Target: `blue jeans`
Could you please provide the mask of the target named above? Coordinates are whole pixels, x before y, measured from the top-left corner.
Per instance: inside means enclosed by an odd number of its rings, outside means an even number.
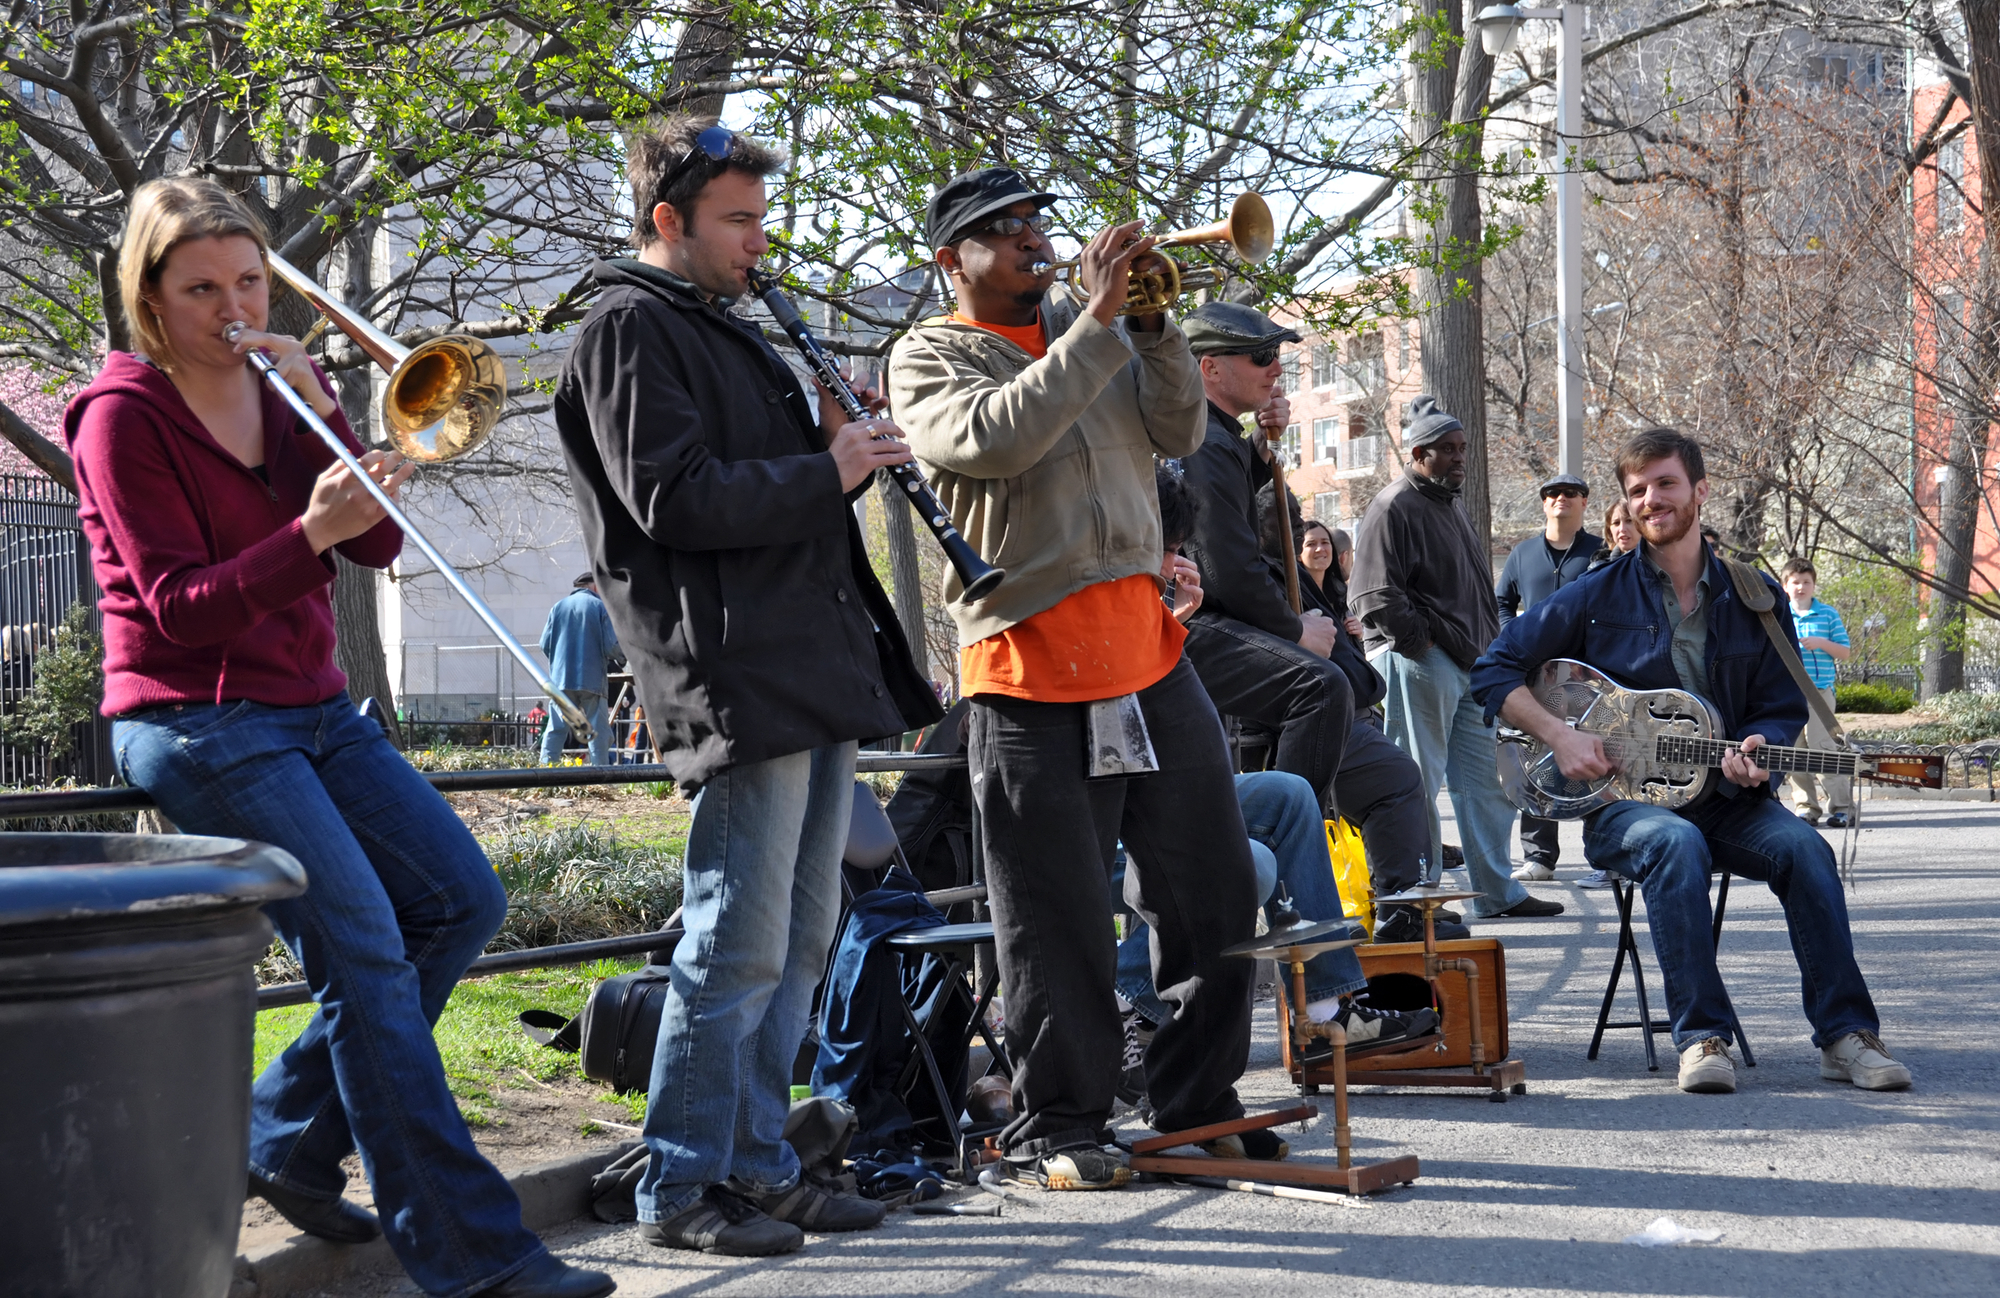
[[[1310,784],[1301,777],[1277,770],[1235,775],[1235,785],[1256,870],[1258,904],[1268,901],[1282,880],[1298,912],[1310,922],[1341,917],[1342,905],[1328,852],[1323,814]],[[1152,981],[1149,931],[1142,922],[1118,946],[1117,989],[1153,1025],[1163,1023],[1170,1012],[1158,997]],[[1317,1001],[1361,989],[1367,981],[1353,948],[1319,954],[1306,964],[1307,1000]],[[1121,895],[1122,883],[1114,881],[1113,896]],[[1352,935],[1364,936],[1357,927]]]
[[[1495,729],[1484,722],[1483,712],[1469,690],[1469,673],[1433,644],[1419,660],[1387,649],[1369,659],[1387,683],[1385,734],[1416,762],[1424,777],[1433,869],[1442,862],[1442,839],[1435,801],[1442,785],[1448,784],[1471,886],[1483,895],[1469,903],[1474,916],[1493,916],[1526,899],[1528,890],[1510,877],[1510,840],[1517,814],[1498,784]]]
[[[247,702],[159,707],[116,722],[113,738],[120,775],[149,794],[182,831],[264,841],[289,851],[306,866],[310,886],[302,896],[265,907],[277,932],[298,959],[320,1009],[300,1036],[254,1083],[249,1163],[255,1174],[310,1198],[337,1199],[347,1183],[341,1160],[358,1146],[388,1242],[408,1274],[429,1294],[455,1296],[490,1288],[543,1253],[539,1239],[523,1227],[516,1193],[475,1147],[450,1090],[431,1030],[460,976],[502,924],[506,893],[473,837],[441,798],[343,694],[317,706],[278,708]]]
[[[1856,961],[1834,853],[1821,835],[1771,798],[1745,792],[1734,798],[1713,796],[1682,814],[1636,801],[1618,801],[1585,820],[1586,855],[1591,864],[1637,882],[1643,894],[1655,951],[1663,979],[1677,1049],[1711,1036],[1731,1040],[1727,998],[1716,967],[1708,880],[1712,868],[1766,883],[1781,902],[1802,979],[1804,1010],[1814,1029],[1813,1044],[1826,1047],[1852,1031],[1877,1031],[1878,1017]]]
[[[857,744],[849,741],[724,770],[696,793],[684,867],[684,936],[675,948],[654,1059],[643,1135],[652,1155],[636,1192],[640,1221],[659,1223],[693,1203],[708,1186],[732,1179],[759,1193],[790,1189],[802,1171],[794,1151],[782,1139],[794,1062],[807,1027],[813,992],[824,971],[839,911],[838,873],[851,817]]]
[[[593,729],[588,741],[590,765],[609,765],[609,752],[612,737],[606,697],[602,694],[579,690],[565,690],[569,697],[590,721]],[[568,739],[569,729],[559,711],[551,703],[541,745],[541,762],[545,767],[557,764]]]

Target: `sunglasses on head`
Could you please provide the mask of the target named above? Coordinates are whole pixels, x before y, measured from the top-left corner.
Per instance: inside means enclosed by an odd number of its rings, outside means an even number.
[[[994,218],[969,229],[960,237],[971,237],[987,235],[996,235],[1004,238],[1019,234],[1025,229],[1032,229],[1039,233],[1046,233],[1053,228],[1053,217],[1045,212],[1030,217],[1002,216]]]
[[[656,190],[658,194],[666,194],[695,161],[699,157],[705,157],[712,163],[722,163],[734,154],[738,137],[736,133],[720,126],[714,126],[698,132],[693,145],[669,171]]]

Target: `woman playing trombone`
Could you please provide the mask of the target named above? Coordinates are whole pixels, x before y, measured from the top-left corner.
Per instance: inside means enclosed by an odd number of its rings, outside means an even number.
[[[349,702],[333,659],[332,554],[379,569],[398,555],[403,537],[357,480],[255,375],[244,354],[255,347],[275,358],[278,372],[358,454],[361,449],[323,378],[295,339],[266,332],[269,292],[266,234],[256,216],[214,181],[185,178],[147,183],[134,194],[118,263],[122,304],[140,353],[116,352],[64,415],[86,533],[103,598],[105,696],[119,771],[184,831],[271,842],[301,859],[311,882],[305,895],[266,907],[278,933],[300,962],[320,1009],[302,1035],[255,1080],[248,1185],[303,1232],[351,1244],[383,1232],[407,1272],[430,1294],[588,1296],[611,1292],[609,1277],[566,1267],[523,1227],[515,1192],[474,1146],[450,1092],[430,1030],[455,984],[504,919],[507,897],[475,841],[444,802]],[[344,1201],[345,1155],[359,1148],[381,1220]],[[369,452],[361,463],[392,494],[413,470],[394,453]],[[223,333],[238,321],[248,326],[232,344]]]

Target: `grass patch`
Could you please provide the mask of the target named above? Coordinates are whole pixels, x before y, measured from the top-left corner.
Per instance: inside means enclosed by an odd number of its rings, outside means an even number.
[[[2000,736],[2000,694],[1985,694],[1968,691],[1953,691],[1933,697],[1924,704],[1925,711],[1935,714],[1935,720],[1920,722],[1908,727],[1873,732],[1867,737],[1881,741],[1917,744],[1957,744]]]
[[[450,1087],[468,1123],[476,1127],[497,1122],[492,1106],[494,1088],[527,1088],[530,1084],[521,1074],[546,1082],[581,1077],[577,1056],[537,1045],[521,1032],[516,1017],[527,1008],[547,1009],[566,1016],[577,1015],[598,980],[639,968],[638,962],[606,961],[577,967],[507,973],[462,983],[456,988],[437,1025],[434,1033]],[[254,1064],[258,1072],[297,1038],[317,1009],[309,1005],[269,1010],[257,1015]],[[613,1098],[607,1090],[605,1098],[621,1104],[639,1122],[644,1112],[645,1094]]]
[[[620,843],[590,824],[565,824],[550,827],[513,829],[483,844],[509,895],[509,911],[504,926],[488,949],[507,950],[636,933],[659,928],[682,900],[682,856],[648,844]]]

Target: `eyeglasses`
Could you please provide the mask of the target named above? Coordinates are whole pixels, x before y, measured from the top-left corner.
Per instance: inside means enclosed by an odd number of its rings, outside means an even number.
[[[1029,228],[1039,233],[1048,233],[1053,228],[1053,217],[1045,213],[1039,213],[1031,217],[1002,216],[983,223],[964,232],[961,238],[992,234],[1002,237],[1011,237]]]
[[[704,156],[714,163],[724,162],[736,151],[737,134],[719,125],[702,130],[695,138],[694,144],[668,172],[656,189],[658,195],[666,194],[698,157]]]

